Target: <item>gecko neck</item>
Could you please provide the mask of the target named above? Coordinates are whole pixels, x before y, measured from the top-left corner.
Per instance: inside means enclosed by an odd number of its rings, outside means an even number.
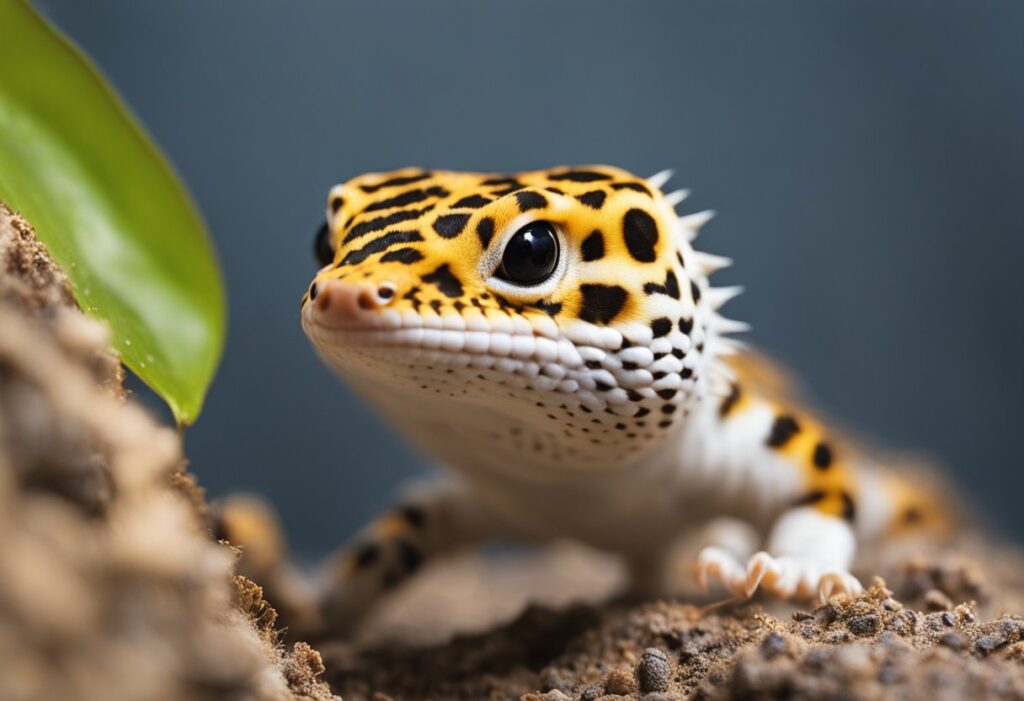
[[[688,419],[706,400],[716,401],[724,386],[714,373],[678,407],[678,415],[669,417],[656,410],[650,413],[649,420],[627,424],[611,408],[589,409],[576,395],[553,392],[537,396],[531,407],[511,391],[504,396],[492,387],[477,395],[471,384],[481,376],[477,369],[455,369],[444,375],[444,390],[429,384],[410,386],[425,380],[420,375],[413,383],[394,376],[385,381],[378,377],[349,375],[352,386],[392,425],[432,457],[462,474],[501,474],[529,481],[570,480],[580,475],[609,474],[632,471],[652,462],[677,443]],[[565,421],[552,422],[554,415]]]

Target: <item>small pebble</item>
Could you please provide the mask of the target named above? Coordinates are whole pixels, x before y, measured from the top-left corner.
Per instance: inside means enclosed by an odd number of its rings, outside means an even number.
[[[603,684],[595,683],[584,688],[580,695],[580,701],[595,701],[604,694]]]
[[[946,611],[941,614],[941,619],[944,624],[951,627],[956,625],[956,618],[953,613],[949,611]]]
[[[783,635],[776,631],[772,631],[767,634],[762,641],[760,647],[761,654],[764,658],[770,660],[786,652],[786,641]]]
[[[627,695],[631,693],[635,690],[635,684],[633,676],[630,672],[620,668],[610,672],[605,680],[604,689],[606,694],[623,695]]]
[[[636,670],[637,681],[641,693],[658,692],[668,691],[672,676],[672,669],[667,657],[662,651],[656,648],[646,648]]]
[[[568,692],[572,690],[576,684],[575,680],[563,670],[555,667],[545,667],[539,674],[541,691],[546,692],[554,690],[558,690],[564,692]]]
[[[869,614],[853,617],[847,621],[847,626],[850,631],[859,637],[867,637],[875,635],[881,630],[882,624],[882,618],[877,614]]]
[[[944,593],[937,589],[930,589],[924,596],[923,600],[926,608],[932,611],[938,611],[949,610],[953,608],[953,601]]]
[[[943,634],[939,639],[939,643],[955,651],[963,651],[967,646],[967,640],[963,635],[955,631],[950,631]]]
[[[571,701],[571,698],[561,691],[557,689],[553,689],[540,696],[541,701]]]
[[[673,694],[665,692],[652,692],[643,696],[641,701],[681,701],[679,697]]]
[[[806,611],[798,610],[793,612],[792,616],[793,620],[800,622],[806,621],[810,621],[815,619],[815,614]]]
[[[1005,641],[1005,639],[994,635],[986,635],[977,639],[976,644],[976,648],[983,653],[987,654],[993,651],[1002,645]]]
[[[903,605],[898,601],[890,597],[881,602],[881,606],[886,610],[892,612],[898,611],[902,609]]]

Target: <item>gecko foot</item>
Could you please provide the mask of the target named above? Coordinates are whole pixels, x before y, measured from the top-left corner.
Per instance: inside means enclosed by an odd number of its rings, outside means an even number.
[[[863,589],[858,580],[846,571],[823,571],[813,562],[801,558],[788,556],[773,556],[763,551],[755,554],[743,565],[731,554],[719,548],[707,547],[698,555],[696,576],[698,585],[703,589],[707,588],[709,577],[716,579],[737,596],[752,597],[759,589],[782,599],[810,599],[816,597],[823,602],[836,595],[860,593]]]

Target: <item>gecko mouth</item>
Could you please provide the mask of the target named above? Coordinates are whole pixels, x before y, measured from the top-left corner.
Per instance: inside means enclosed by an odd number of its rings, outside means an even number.
[[[339,325],[325,324],[311,316],[304,315],[303,327],[321,355],[345,374],[375,374],[393,378],[412,368],[435,365],[451,368],[494,371],[517,384],[523,383],[532,389],[572,395],[595,410],[613,406],[633,414],[627,407],[642,402],[656,402],[677,391],[687,393],[692,380],[682,380],[678,374],[670,375],[657,369],[675,358],[655,361],[649,349],[638,347],[612,352],[594,346],[578,345],[561,335],[557,340],[540,335],[502,331],[463,330],[427,327],[421,324],[388,328],[364,323]],[[409,323],[419,320],[409,315]]]

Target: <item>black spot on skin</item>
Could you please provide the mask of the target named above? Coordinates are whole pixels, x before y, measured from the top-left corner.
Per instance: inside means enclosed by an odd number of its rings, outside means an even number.
[[[556,316],[562,310],[562,304],[559,302],[555,302],[547,303],[542,301],[538,301],[529,305],[540,310],[552,317]]]
[[[495,226],[494,218],[485,217],[477,224],[476,231],[481,243],[482,248],[486,250],[494,234]]]
[[[595,171],[577,170],[570,171],[550,176],[550,180],[557,181],[586,182],[592,182],[612,179],[609,175]]]
[[[380,554],[380,548],[374,543],[366,543],[359,547],[355,552],[355,563],[357,568],[364,569],[372,565],[379,560]]]
[[[602,366],[600,361],[594,360],[589,360],[584,363],[587,368],[592,369],[600,369]]]
[[[553,194],[564,196],[566,193],[562,190],[558,188],[549,186],[544,188],[547,191]]]
[[[766,445],[776,449],[784,447],[801,429],[795,418],[789,415],[779,415],[775,419],[768,437],[766,440]]]
[[[606,198],[606,192],[599,190],[594,190],[577,196],[577,199],[583,204],[595,210],[600,210],[604,203]]]
[[[663,294],[671,297],[675,299],[680,299],[680,289],[678,283],[678,279],[672,269],[668,270],[664,284],[653,283],[646,283],[643,289],[646,294]]]
[[[515,197],[518,203],[520,211],[524,213],[531,210],[543,208],[547,206],[548,202],[546,198],[541,194],[533,191],[521,191],[515,193]]]
[[[398,176],[381,182],[375,185],[361,185],[360,188],[365,193],[371,194],[385,188],[415,183],[423,180],[431,176],[430,172],[425,171],[416,175],[404,176]]]
[[[584,261],[591,261],[603,258],[605,251],[604,239],[602,233],[598,230],[593,230],[583,241],[581,245],[581,250]]]
[[[685,356],[685,354],[681,348],[673,348],[671,354],[676,358],[682,360]]]
[[[454,238],[462,233],[470,217],[468,214],[449,214],[440,216],[433,224],[434,230],[442,237],[446,239]]]
[[[629,371],[636,370],[638,367],[638,363],[631,361],[622,361],[622,369]]]
[[[919,523],[924,520],[924,515],[920,508],[913,506],[909,506],[904,511],[902,515],[902,519],[904,523],[909,525]]]
[[[719,416],[723,419],[727,417],[741,397],[741,389],[737,384],[733,383],[730,387],[730,392],[723,400],[719,408]]]
[[[635,260],[646,263],[654,262],[656,258],[655,248],[659,237],[658,227],[654,219],[644,210],[634,208],[627,211],[623,219],[623,234],[628,251]]]
[[[813,463],[817,469],[823,471],[827,470],[831,467],[833,460],[833,454],[831,449],[826,443],[818,442],[815,447],[812,456]]]
[[[667,414],[671,414],[675,412],[677,408],[675,404],[666,404],[661,407],[662,413]]]
[[[440,300],[435,299],[430,301],[429,305],[435,312],[440,313],[442,305]]]
[[[630,401],[637,402],[643,400],[643,395],[634,389],[627,389],[627,396]]]
[[[371,255],[379,253],[396,244],[423,241],[422,236],[416,231],[396,231],[384,235],[368,243],[361,248],[350,252],[341,261],[340,265],[353,265],[361,262]]]
[[[579,287],[582,295],[582,304],[578,315],[581,320],[596,324],[607,324],[619,314],[625,305],[628,297],[627,291],[623,287],[597,284],[584,284]]]
[[[398,512],[404,521],[405,521],[413,528],[419,530],[423,528],[426,522],[426,512],[419,506],[411,504],[407,504],[399,507]]]
[[[482,207],[492,202],[492,200],[481,195],[475,194],[463,198],[451,205],[451,208],[472,208],[474,209]]]
[[[665,389],[657,391],[657,395],[661,398],[667,400],[672,399],[676,394],[676,390],[672,389]]]
[[[691,288],[691,293],[694,303],[700,302],[701,297],[701,293],[700,289],[697,284],[692,280],[690,284]]]
[[[331,198],[330,207],[332,214],[336,214],[344,205],[344,198],[339,196]]]
[[[679,330],[684,334],[688,335],[692,332],[693,328],[693,319],[680,318],[678,325]]]
[[[405,264],[411,264],[422,260],[424,257],[420,251],[412,248],[403,248],[390,251],[381,257],[381,262],[399,262]]]
[[[646,407],[640,407],[634,415],[635,418],[642,418],[646,416],[650,413],[650,409]]]
[[[687,379],[693,376],[693,370],[687,367],[683,367],[679,374],[682,379]]]
[[[672,324],[671,320],[665,317],[661,317],[653,320],[650,324],[653,334],[655,338],[665,336],[672,330]]]
[[[346,233],[343,242],[346,243],[370,233],[382,230],[392,225],[417,218],[427,211],[427,209],[420,209],[418,210],[404,210],[393,213],[389,215],[378,217],[354,226]]]
[[[422,280],[427,283],[433,284],[445,295],[450,298],[455,298],[463,295],[463,288],[459,279],[451,272],[447,263],[444,263],[431,273],[423,276]]]
[[[507,187],[491,191],[491,194],[496,197],[500,197],[508,195],[522,190],[526,186],[520,185],[509,185]]]
[[[596,390],[606,392],[614,388],[613,386],[606,383],[599,381],[595,381]]]
[[[801,497],[797,499],[794,503],[795,506],[803,506],[816,504],[826,498],[826,493],[822,490],[813,490]]]
[[[404,571],[407,575],[415,572],[421,565],[423,561],[423,557],[420,551],[410,542],[404,539],[398,539],[395,544],[398,552],[399,560]]]
[[[854,521],[856,514],[856,507],[852,496],[844,490],[840,493],[840,497],[843,503],[843,508],[841,514],[842,518],[848,521]]]
[[[432,197],[446,197],[449,193],[441,187],[435,186],[427,189],[413,189],[399,194],[393,197],[384,199],[367,206],[363,211],[368,212],[382,210],[416,203]]]
[[[653,197],[651,190],[643,184],[638,182],[623,182],[621,183],[615,183],[611,186],[613,190],[629,190],[639,192],[648,196]]]

